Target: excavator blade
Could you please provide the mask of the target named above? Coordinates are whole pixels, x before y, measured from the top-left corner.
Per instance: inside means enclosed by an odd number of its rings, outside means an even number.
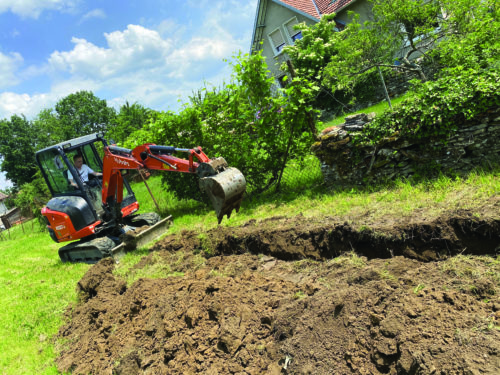
[[[172,225],[172,217],[171,215],[150,226],[139,227],[134,230],[129,231],[120,236],[121,244],[111,250],[111,256],[116,260],[121,259],[125,254],[127,252],[140,248],[157,239],[167,232],[168,228]]]
[[[228,168],[220,173],[199,179],[199,188],[207,194],[216,212],[219,225],[221,222],[225,214],[229,218],[234,209],[238,213],[246,188],[246,181],[242,173],[237,168]]]

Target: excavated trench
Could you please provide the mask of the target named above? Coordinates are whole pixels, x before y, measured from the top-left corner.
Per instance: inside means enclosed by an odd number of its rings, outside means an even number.
[[[398,221],[360,226],[336,222],[334,218],[311,219],[300,216],[249,222],[241,227],[219,227],[205,233],[185,232],[167,237],[155,244],[151,252],[128,271],[128,275],[147,275],[162,270],[162,278],[141,278],[129,285],[114,273],[115,263],[110,259],[103,260],[91,268],[78,284],[80,302],[68,310],[68,322],[59,330],[58,341],[63,344],[57,362],[60,371],[70,371],[74,374],[359,374],[496,374],[500,372],[500,264],[497,255],[500,250],[500,220],[497,200],[479,212],[449,212],[434,220],[402,218]]]
[[[203,235],[192,232],[183,232],[181,236],[168,238],[155,246],[155,250],[175,251],[186,247],[204,251],[210,255],[220,255],[249,253],[270,255],[278,259],[291,261],[304,259],[327,260],[352,251],[369,259],[403,256],[423,261],[429,261],[442,259],[459,254],[466,255],[494,255],[500,252],[500,219],[496,218],[479,219],[467,211],[454,212],[452,216],[443,216],[429,223],[400,223],[390,227],[374,226],[357,229],[347,223],[337,223],[333,220],[322,219],[321,222],[301,217],[288,218],[275,218],[262,222],[252,221],[241,227],[217,228]]]

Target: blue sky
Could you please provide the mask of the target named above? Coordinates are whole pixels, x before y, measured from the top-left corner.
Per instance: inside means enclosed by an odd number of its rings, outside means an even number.
[[[43,109],[53,107],[61,98],[80,90],[89,90],[112,106],[117,108],[126,101],[135,102],[157,110],[178,110],[181,102],[186,102],[193,91],[203,87],[206,82],[215,86],[230,77],[230,67],[224,61],[240,50],[245,53],[249,52],[257,0],[131,0],[0,0],[0,119],[16,114],[32,119]],[[5,187],[5,180],[0,175],[0,189]]]

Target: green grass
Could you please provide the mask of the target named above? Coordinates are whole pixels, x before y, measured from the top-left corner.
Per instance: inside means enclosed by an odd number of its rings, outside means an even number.
[[[389,217],[412,216],[417,212],[425,210],[426,220],[431,220],[446,211],[457,209],[474,209],[493,196],[498,195],[500,191],[500,170],[492,172],[471,172],[467,177],[457,177],[441,176],[435,179],[416,182],[405,180],[398,180],[391,184],[357,188],[329,189],[323,186],[284,191],[280,193],[266,193],[259,196],[246,198],[239,213],[233,215],[230,219],[224,218],[222,226],[234,226],[243,224],[252,219],[259,221],[276,216],[290,217],[300,214],[306,217],[319,218],[327,216],[338,217],[359,229]],[[208,206],[186,201],[174,203],[168,211],[174,218],[174,223],[168,233],[175,233],[188,228],[201,233],[218,225],[215,215]]]
[[[389,109],[389,105],[387,101],[383,101],[378,103],[372,106],[353,112],[341,115],[328,122],[321,124],[318,130],[322,130],[329,127],[333,126],[337,126],[345,122],[345,117],[356,114],[363,113],[369,113],[374,112],[377,114],[381,113]],[[398,97],[391,99],[391,103],[394,109],[400,102],[404,100],[407,95],[402,95]]]
[[[53,242],[47,233],[40,233],[38,223],[30,223],[10,228],[9,233],[3,232],[7,240],[0,240],[0,353],[0,373],[5,375],[10,374],[58,374],[54,364],[55,354],[52,338],[63,322],[63,313],[70,302],[76,301],[75,285],[90,265],[83,264],[61,264],[57,253],[58,245]]]
[[[16,226],[9,233],[3,232],[5,239],[0,239],[0,351],[0,374],[58,374],[53,362],[57,355],[53,338],[63,323],[63,314],[68,304],[77,301],[75,286],[90,266],[85,264],[62,264],[57,254],[58,245],[52,242],[48,234],[40,231],[37,223],[27,223],[24,227]],[[489,172],[473,172],[465,177],[455,177],[441,176],[435,179],[416,182],[400,180],[390,184],[365,187],[331,189],[321,185],[315,170],[308,174],[292,173],[280,193],[270,192],[256,196],[246,197],[239,213],[234,213],[230,219],[224,218],[221,226],[236,226],[244,224],[251,220],[262,221],[275,216],[291,217],[301,214],[307,218],[320,220],[324,217],[333,217],[342,222],[348,222],[354,227],[370,230],[370,225],[402,216],[413,217],[424,212],[426,220],[430,220],[449,210],[470,209],[480,219],[480,211],[473,211],[500,192],[500,170]],[[174,223],[167,233],[179,233],[184,230],[193,230],[202,235],[208,230],[217,227],[217,220],[212,209],[198,202],[176,198],[162,187],[160,176],[154,176],[147,181],[159,204],[161,215],[173,214]],[[131,269],[149,250],[142,249],[123,257],[115,274],[125,279],[129,284],[141,277],[182,277],[182,273],[169,261],[136,272]],[[138,183],[132,186],[141,205],[141,212],[156,211],[155,206],[144,184]],[[451,262],[444,265],[444,272],[468,275],[469,270],[463,267],[459,268]],[[348,260],[359,267],[363,267],[363,261],[352,253]],[[295,170],[312,169],[301,165],[291,165]],[[190,263],[204,262],[201,255]],[[497,273],[489,276],[498,281],[499,277]],[[185,260],[178,258],[179,264]],[[491,272],[486,267],[484,272]]]

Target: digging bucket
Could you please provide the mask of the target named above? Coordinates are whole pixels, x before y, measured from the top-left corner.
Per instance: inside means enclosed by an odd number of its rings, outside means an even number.
[[[242,173],[237,168],[228,168],[220,173],[210,176],[202,178],[199,180],[200,189],[207,194],[212,204],[217,216],[219,224],[220,224],[224,215],[225,215],[229,218],[234,209],[238,213],[246,188],[246,181]]]

